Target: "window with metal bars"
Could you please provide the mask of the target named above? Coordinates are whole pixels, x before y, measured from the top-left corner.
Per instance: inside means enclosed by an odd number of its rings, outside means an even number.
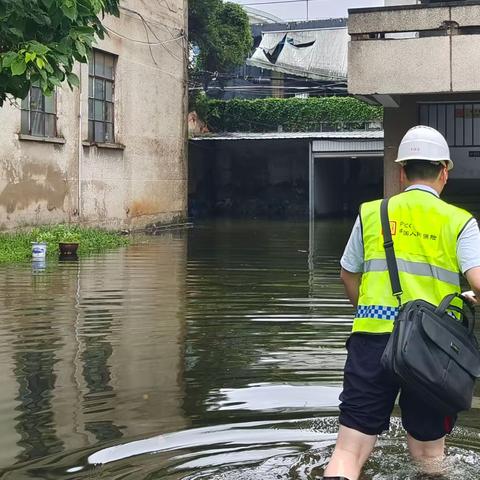
[[[55,92],[50,96],[44,95],[40,87],[36,85],[32,85],[27,96],[21,101],[21,133],[34,136],[43,137],[56,137],[56,96]]]
[[[88,128],[88,140],[92,142],[105,143],[114,143],[114,96],[115,66],[116,56],[97,50],[93,50],[89,63]]]
[[[456,103],[449,103],[421,103],[418,105],[419,123],[425,125],[435,128],[442,133],[451,147],[480,147],[480,102]]]

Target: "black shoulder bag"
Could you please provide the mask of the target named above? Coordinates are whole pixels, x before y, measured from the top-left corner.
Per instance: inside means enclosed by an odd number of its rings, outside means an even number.
[[[475,315],[474,310],[461,295],[454,293],[446,296],[438,307],[420,298],[401,305],[402,292],[388,215],[388,200],[384,199],[381,205],[381,217],[386,257],[393,295],[398,299],[400,308],[393,330],[382,357],[382,366],[398,377],[403,388],[416,393],[442,415],[451,415],[463,410],[468,410],[471,406],[475,381],[480,375],[480,354],[477,340],[474,334]],[[455,298],[460,298],[464,304],[462,308],[451,304]]]

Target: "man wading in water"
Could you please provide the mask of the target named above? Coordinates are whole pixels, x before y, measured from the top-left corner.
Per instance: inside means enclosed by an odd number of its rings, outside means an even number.
[[[324,473],[324,479],[357,480],[363,466],[373,449],[378,435],[389,428],[390,416],[400,387],[394,378],[382,369],[380,360],[393,326],[398,309],[397,299],[392,295],[386,266],[380,216],[380,200],[363,204],[341,261],[341,276],[348,298],[357,309],[351,336],[347,342],[348,355],[345,367],[339,419],[340,427],[334,452]],[[401,183],[406,187],[404,192],[391,198],[389,204],[389,213],[393,240],[398,239],[395,248],[403,291],[402,299],[406,302],[419,297],[437,306],[446,294],[460,292],[459,282],[455,280],[461,272],[480,299],[480,234],[476,220],[467,212],[443,201],[439,197],[448,179],[448,171],[453,167],[447,142],[439,132],[430,127],[418,126],[407,131],[400,145],[396,162],[401,163]],[[432,471],[444,455],[445,435],[450,433],[457,417],[445,417],[437,413],[417,396],[401,390],[399,401],[402,414],[402,423],[407,433],[408,448],[413,459],[426,471]],[[467,296],[472,303],[478,303],[471,291]]]

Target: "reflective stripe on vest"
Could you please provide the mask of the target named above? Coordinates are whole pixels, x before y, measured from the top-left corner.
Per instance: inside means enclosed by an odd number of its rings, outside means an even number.
[[[402,259],[397,259],[397,264],[399,271],[413,274],[421,276],[428,276],[459,287],[460,285],[460,277],[458,271],[452,271],[426,263],[409,261]],[[372,259],[364,263],[364,272],[374,272],[387,271],[388,269],[386,259]]]
[[[431,193],[419,190],[411,190],[390,198],[389,204],[389,214],[391,229],[403,292],[402,303],[420,298],[437,305],[446,294],[460,291],[460,275],[456,253],[457,238],[466,224],[473,217],[467,212],[444,202]],[[357,312],[353,326],[353,331],[372,333],[390,333],[393,328],[393,323],[398,311],[398,301],[392,294],[383,244],[383,239],[380,215],[380,200],[366,203],[361,206],[360,214],[364,249],[364,271],[361,280]]]

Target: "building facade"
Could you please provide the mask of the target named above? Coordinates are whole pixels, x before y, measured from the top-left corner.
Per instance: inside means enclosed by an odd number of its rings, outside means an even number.
[[[457,197],[460,203],[478,211],[478,189],[480,181],[480,77],[477,65],[480,60],[480,2],[470,0],[439,3],[432,0],[419,2],[389,2],[387,7],[350,10],[348,25],[351,38],[349,53],[349,92],[371,102],[382,104],[385,108],[384,118],[385,140],[384,174],[386,194],[393,194],[399,191],[400,187],[398,166],[394,164],[400,140],[408,128],[418,124],[430,125],[444,134],[451,148],[452,157],[455,163],[446,192],[451,197]]]
[[[136,0],[127,0],[122,2],[120,18],[107,16],[103,21],[109,35],[96,44],[88,64],[76,65],[76,71],[82,85],[72,90],[67,86],[59,87],[52,97],[43,96],[39,88],[32,86],[26,99],[0,107],[0,231],[24,226],[69,222],[114,229],[124,228],[137,229],[153,222],[171,222],[185,217],[187,192],[186,129],[187,102],[186,87],[186,23],[187,9],[185,0],[167,0],[150,4]]]

